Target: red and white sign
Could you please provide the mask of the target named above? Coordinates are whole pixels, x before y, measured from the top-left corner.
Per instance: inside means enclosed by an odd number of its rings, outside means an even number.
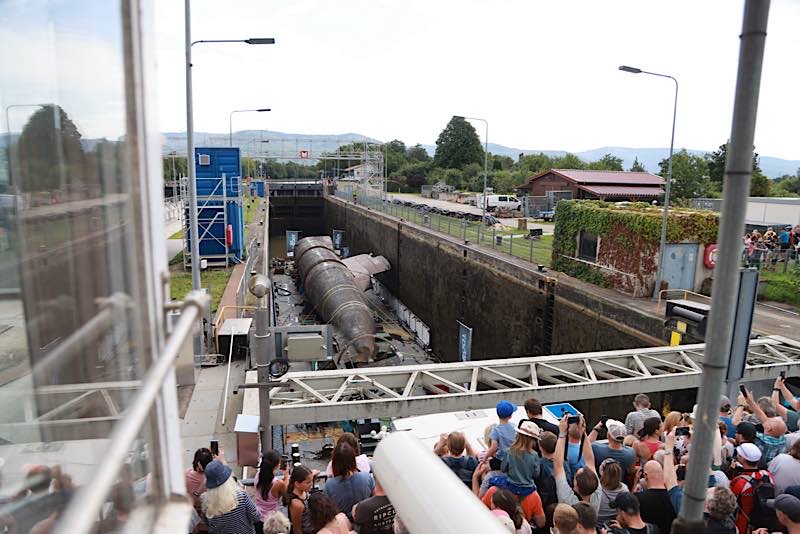
[[[303,159],[307,159],[309,156],[309,151],[307,150],[300,150],[299,153],[300,158]]]
[[[710,269],[714,268],[716,264],[718,255],[718,248],[717,244],[710,244],[705,247],[703,262],[705,266]]]

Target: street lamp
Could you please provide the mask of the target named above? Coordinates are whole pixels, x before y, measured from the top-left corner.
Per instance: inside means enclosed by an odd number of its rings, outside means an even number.
[[[676,116],[678,92],[678,81],[673,76],[645,71],[639,68],[622,65],[618,70],[634,74],[644,74],[671,79],[675,85],[675,93],[673,111],[673,117],[670,148],[669,152],[667,176],[666,180],[663,212],[659,254],[656,282],[654,289],[653,298],[657,300],[660,290],[663,273],[663,267],[666,244],[666,236],[668,221],[668,215],[670,195],[670,189],[672,178],[672,164]]]
[[[235,110],[230,112],[229,117],[229,146],[233,147],[232,146],[232,118],[233,114],[237,113],[252,112],[268,112],[272,110],[269,108],[262,108],[258,109]]]
[[[197,209],[196,178],[193,133],[192,68],[191,47],[196,44],[207,43],[242,43],[255,45],[266,44],[275,44],[275,38],[252,38],[237,40],[207,40],[191,41],[191,32],[190,0],[185,0],[185,51],[186,85],[187,137],[187,166],[189,186],[190,219],[192,288],[196,290],[200,290],[200,263]],[[201,349],[196,342],[195,349]]]
[[[485,139],[484,178],[482,204],[482,221],[485,226],[486,223],[486,206],[487,202],[486,197],[488,170],[488,121],[484,119],[471,117],[467,117],[454,115],[453,118],[463,120],[475,120],[484,122],[485,126]]]

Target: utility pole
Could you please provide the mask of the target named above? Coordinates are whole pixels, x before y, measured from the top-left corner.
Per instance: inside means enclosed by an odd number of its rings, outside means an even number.
[[[718,239],[719,255],[712,286],[713,299],[710,312],[702,374],[702,381],[698,393],[697,417],[695,421],[691,455],[694,468],[687,471],[679,517],[673,525],[673,532],[704,532],[703,515],[709,468],[712,461],[713,434],[717,432],[718,409],[730,353],[739,287],[739,264],[746,206],[752,171],[753,145],[770,0],[747,0],[745,4],[731,134],[724,176],[723,198]]]

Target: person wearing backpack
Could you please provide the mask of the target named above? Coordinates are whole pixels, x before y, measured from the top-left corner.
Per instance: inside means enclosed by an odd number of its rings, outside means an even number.
[[[739,534],[749,534],[753,529],[766,528],[771,532],[778,529],[777,519],[774,511],[766,506],[766,501],[775,497],[774,481],[771,474],[768,470],[758,468],[762,453],[756,445],[751,443],[743,443],[736,448],[738,464],[737,469],[738,475],[731,480],[730,487],[737,500],[736,526]]]

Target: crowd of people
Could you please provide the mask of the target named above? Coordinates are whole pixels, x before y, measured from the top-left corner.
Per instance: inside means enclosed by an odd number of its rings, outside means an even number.
[[[505,400],[496,404],[497,423],[486,427],[480,449],[459,431],[441,434],[432,450],[510,533],[555,532],[559,534],[667,534],[679,513],[687,469],[704,469],[708,475],[705,517],[708,532],[730,534],[800,533],[800,404],[779,376],[770,395],[758,398],[745,389],[733,404],[727,396],[720,399],[718,429],[714,436],[713,461],[706,467],[692,464],[694,413],[655,411],[645,393],[636,396],[624,422],[603,416],[590,425],[582,415],[566,414],[555,424],[544,417],[542,403],[533,397],[524,403],[526,417],[512,424],[518,406]],[[194,500],[198,518],[196,532],[291,534],[404,534],[406,530],[373,472],[369,457],[360,453],[357,437],[346,432],[337,440],[322,490],[314,485],[318,473],[301,464],[286,470],[277,451],[267,451],[255,476],[253,496],[236,481],[229,467],[207,449],[199,449],[186,476],[187,490]]]
[[[736,404],[722,396],[712,464],[706,467],[695,467],[691,462],[694,414],[675,412],[660,413],[652,408],[647,394],[637,395],[624,421],[603,417],[590,426],[582,415],[564,415],[557,426],[543,418],[541,402],[532,398],[525,402],[526,418],[513,425],[510,420],[518,407],[503,400],[496,407],[499,422],[485,429],[486,451],[476,453],[461,431],[442,434],[433,451],[514,534],[555,531],[559,534],[594,533],[668,534],[679,512],[687,469],[701,468],[708,471],[708,490],[705,508],[707,532],[733,534],[800,533],[800,403],[778,377],[771,396],[756,398],[748,390],[738,396]]]
[[[800,224],[793,227],[787,226],[776,231],[770,226],[763,234],[756,229],[743,236],[743,258],[746,265],[758,268],[765,266],[774,265],[780,261],[796,260],[800,249]]]
[[[208,448],[196,450],[192,466],[185,474],[186,492],[192,497],[195,510],[195,519],[192,526],[194,533],[229,534],[349,534],[356,530],[361,534],[404,534],[404,526],[395,520],[395,511],[385,494],[379,480],[371,471],[370,459],[360,452],[357,438],[352,433],[344,433],[336,442],[325,476],[299,463],[289,469],[278,452],[270,450],[263,455],[253,481],[252,496],[234,476],[231,469],[225,464],[224,455],[216,458]],[[316,488],[315,481],[318,476],[326,481],[322,489]]]

